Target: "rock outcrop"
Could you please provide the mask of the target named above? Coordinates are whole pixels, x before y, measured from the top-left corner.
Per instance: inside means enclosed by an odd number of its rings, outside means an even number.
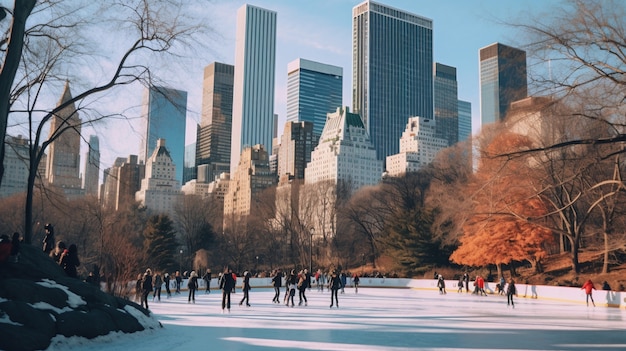
[[[160,328],[160,323],[145,309],[133,302],[107,294],[94,285],[66,276],[65,272],[50,258],[43,253],[40,248],[29,245],[22,244],[19,262],[0,262],[0,350],[42,350],[48,348],[55,336],[94,338],[114,332],[132,333],[150,328]]]

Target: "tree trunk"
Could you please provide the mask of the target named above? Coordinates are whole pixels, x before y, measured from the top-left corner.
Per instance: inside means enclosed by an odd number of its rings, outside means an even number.
[[[4,62],[0,63],[1,68],[0,75],[0,174],[0,183],[1,185],[4,173],[5,140],[8,123],[8,119],[11,91],[16,74],[21,60],[23,49],[26,22],[36,4],[36,0],[14,0],[13,22],[12,21],[8,44],[4,56]],[[0,11],[6,11],[2,8]]]
[[[604,245],[604,260],[603,264],[602,273],[604,274],[608,273],[609,250],[609,245],[608,243],[609,239],[608,234],[605,229],[605,231],[603,231]]]

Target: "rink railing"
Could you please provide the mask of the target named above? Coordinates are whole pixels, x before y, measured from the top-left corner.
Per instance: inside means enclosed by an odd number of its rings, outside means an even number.
[[[516,283],[517,297],[522,298],[549,300],[581,304],[585,304],[586,296],[585,291],[580,288],[572,287],[533,285]],[[436,279],[380,278],[360,277],[359,287],[384,288],[407,288],[419,290],[438,290]],[[626,308],[626,292],[595,290],[592,295],[597,306]],[[271,278],[250,278],[250,284],[252,288],[272,288]],[[457,293],[457,281],[446,281],[446,289],[448,293]],[[485,282],[485,291],[489,294],[495,294],[495,282]],[[211,290],[219,289],[218,279],[212,278],[210,285]],[[206,290],[205,280],[198,279],[199,291]],[[236,290],[241,289],[243,278],[238,278],[236,284]],[[353,287],[352,278],[347,278],[346,287]],[[187,279],[181,283],[181,290],[187,290]],[[176,283],[173,279],[170,283],[170,290],[175,291]],[[469,281],[470,294],[473,290],[473,282]],[[315,280],[312,288],[316,287]],[[164,285],[161,290],[165,291]],[[283,281],[283,289],[285,285]]]

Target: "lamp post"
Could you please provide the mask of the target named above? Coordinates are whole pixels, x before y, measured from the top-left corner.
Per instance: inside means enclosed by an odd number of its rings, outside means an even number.
[[[310,230],[310,238],[309,263],[309,274],[311,274],[313,273],[312,266],[312,251],[313,243],[312,245],[313,240],[313,236],[314,234],[315,228],[311,227]]]
[[[179,264],[179,271],[182,275],[182,263],[183,251],[181,248],[179,252],[180,253]]]

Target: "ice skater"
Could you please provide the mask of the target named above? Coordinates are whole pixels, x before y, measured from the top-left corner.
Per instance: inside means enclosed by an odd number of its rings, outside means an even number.
[[[442,294],[446,294],[445,286],[445,282],[443,276],[440,274],[439,273],[437,280],[437,285],[439,289],[439,293]]]
[[[513,296],[517,294],[514,280],[511,277],[510,280],[506,290],[507,300],[507,306],[509,306],[509,303],[514,309],[514,305]],[[500,288],[503,289],[503,287]]]
[[[334,269],[331,272],[328,288],[331,292],[331,301],[330,308],[332,308],[334,304],[338,309],[338,291],[341,287],[341,280]],[[333,300],[334,297],[334,302]]]
[[[243,297],[239,304],[241,306],[245,300],[246,303],[247,308],[248,307],[252,306],[249,304],[249,291],[251,290],[250,281],[251,273],[247,271],[245,273],[244,271],[244,276],[242,289],[243,293]]]
[[[595,287],[592,281],[590,279],[580,288],[583,290],[585,290],[586,294],[586,303],[588,307],[589,305],[589,299],[591,299],[593,305],[595,308],[595,303],[592,296],[592,290],[595,290]]]

